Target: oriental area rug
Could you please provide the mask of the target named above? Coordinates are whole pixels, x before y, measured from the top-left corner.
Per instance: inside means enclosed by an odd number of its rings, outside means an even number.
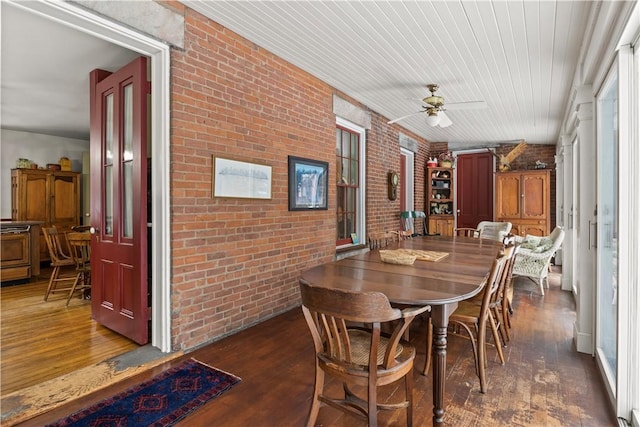
[[[161,373],[155,377],[113,396],[72,414],[48,426],[52,427],[73,426],[151,426],[164,427],[173,425],[212,399],[227,391],[242,380],[233,375],[208,366],[194,359],[190,359],[175,367]]]

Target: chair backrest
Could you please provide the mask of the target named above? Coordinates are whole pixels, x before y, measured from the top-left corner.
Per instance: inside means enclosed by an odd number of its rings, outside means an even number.
[[[371,250],[379,249],[387,247],[391,243],[397,242],[399,237],[397,232],[393,231],[388,231],[386,232],[378,232],[370,233],[368,237],[369,246]]]
[[[513,254],[513,244],[511,246],[500,251],[494,260],[487,281],[485,285],[479,316],[480,319],[486,318],[487,312],[491,306],[496,304],[498,299],[502,297],[502,288],[504,284],[504,275],[506,263]]]
[[[507,234],[503,241],[505,249],[512,248],[508,258],[505,265],[502,280],[501,298],[505,298],[506,294],[508,293],[511,286],[513,267],[515,263],[516,257],[520,247],[520,243],[518,242],[513,234]],[[505,304],[502,306],[506,308]]]
[[[554,252],[560,247],[563,241],[565,234],[564,230],[560,226],[556,226],[549,236],[552,240],[554,243]]]
[[[68,244],[72,259],[74,260],[77,270],[85,271],[90,269],[90,249],[91,235],[87,232],[71,232],[66,235]]]
[[[313,338],[316,354],[339,362],[354,363],[358,360],[360,365],[369,365],[374,359],[376,366],[381,365],[387,368],[394,366],[396,350],[402,334],[408,325],[395,331],[383,358],[378,353],[378,347],[380,340],[381,323],[403,318],[401,309],[392,308],[386,296],[378,292],[359,292],[319,287],[300,280],[300,286],[303,312]],[[361,353],[353,353],[358,350],[353,346],[347,322],[363,323],[371,326],[371,332],[373,336],[370,343],[369,357],[374,358],[364,362]]]
[[[479,234],[477,230],[473,228],[459,227],[461,228],[456,228],[454,232],[456,236],[473,237],[477,237],[477,234]]]
[[[507,234],[511,231],[512,225],[510,222],[500,222],[486,221],[482,221],[478,224],[477,229],[479,232],[479,238],[488,239],[494,240],[502,242],[503,238]]]
[[[52,264],[57,263],[68,261],[71,257],[65,253],[62,246],[57,228],[55,227],[43,227],[42,229],[45,239],[49,253]]]
[[[399,240],[403,240],[412,239],[414,235],[413,234],[410,230],[400,230],[395,233],[398,235]]]

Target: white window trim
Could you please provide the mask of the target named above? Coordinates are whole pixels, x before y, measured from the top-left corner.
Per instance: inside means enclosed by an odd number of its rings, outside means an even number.
[[[336,125],[347,129],[352,132],[359,134],[360,143],[359,146],[359,187],[357,197],[357,209],[358,215],[356,219],[356,232],[360,242],[366,242],[367,236],[365,235],[366,225],[365,221],[366,217],[366,205],[365,201],[366,189],[366,172],[366,132],[364,128],[340,117],[336,116]],[[345,245],[337,246],[338,249],[347,248],[355,245],[351,243]]]
[[[415,180],[415,153],[407,149],[401,147],[400,152],[406,156],[405,173],[405,188],[401,190],[404,192],[406,203],[406,208],[411,211],[416,210],[415,207],[414,186]]]

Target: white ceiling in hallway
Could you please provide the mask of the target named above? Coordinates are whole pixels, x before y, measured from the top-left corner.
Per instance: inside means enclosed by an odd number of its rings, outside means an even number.
[[[571,87],[591,2],[569,1],[362,1],[186,1],[190,6],[230,29],[316,76],[391,120],[423,109],[421,99],[429,95],[426,85],[432,83],[440,84],[439,94],[449,103],[483,100],[489,105],[487,109],[446,112],[454,125],[444,128],[427,126],[424,115],[416,115],[397,123],[432,141],[446,141],[467,145],[480,145],[525,139],[529,143],[556,143]]]
[[[428,126],[422,113],[400,121],[396,124],[433,141],[447,141],[458,146],[477,146],[524,140],[530,143],[556,144],[567,104],[588,16],[595,2],[583,1],[324,1],[186,1],[188,5],[226,27],[321,79],[391,120],[422,110],[421,99],[429,95],[426,84],[440,84],[437,94],[445,98],[445,104],[481,100],[487,103],[486,109],[448,110],[447,115],[454,123],[446,128]],[[94,68],[103,62],[108,70],[127,62],[133,53],[76,32],[71,38],[59,23],[42,24],[43,18],[2,5],[2,126],[16,129],[24,126],[54,132],[88,135],[88,70],[81,69],[86,62]],[[38,93],[46,93],[46,97],[38,99]]]

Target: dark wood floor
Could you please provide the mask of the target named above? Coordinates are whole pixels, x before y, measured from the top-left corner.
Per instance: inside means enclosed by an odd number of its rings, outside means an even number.
[[[488,389],[486,394],[480,394],[468,341],[454,336],[449,339],[447,382],[445,397],[447,426],[616,426],[616,422],[606,403],[607,399],[593,357],[575,352],[572,342],[572,326],[575,320],[575,309],[572,295],[559,289],[559,275],[553,275],[551,288],[544,297],[540,296],[536,285],[522,278],[516,283],[514,324],[511,342],[505,350],[507,362],[504,366],[497,363],[494,349],[489,348]],[[241,377],[242,382],[183,420],[180,426],[304,426],[309,407],[314,375],[312,342],[300,310],[296,308],[263,323],[195,351],[95,393],[71,402],[22,424],[26,426],[40,426],[58,419],[93,402],[105,398],[178,363],[182,358],[191,357]],[[424,377],[415,370],[415,405],[414,426],[430,425],[432,414],[431,375]],[[321,407],[317,425],[345,427],[364,426],[364,423],[328,407]],[[417,364],[425,362],[424,334],[417,331],[411,336],[418,349]],[[405,425],[404,413],[398,416],[380,415],[381,425]],[[399,387],[391,386],[384,388],[383,396],[392,396]],[[339,390],[337,383],[329,383],[332,388]]]

